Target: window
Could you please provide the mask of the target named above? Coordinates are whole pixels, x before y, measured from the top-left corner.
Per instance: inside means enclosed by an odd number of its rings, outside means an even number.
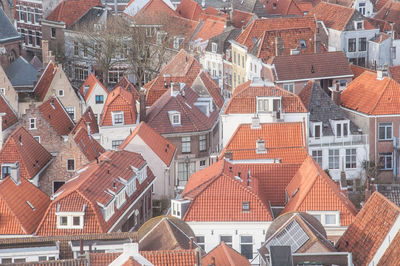
[[[73,120],[75,119],[75,107],[65,107],[66,110],[72,121]]]
[[[346,168],[356,168],[356,154],[356,149],[346,149]]]
[[[339,226],[340,224],[340,214],[337,210],[337,212],[333,211],[327,212],[309,211],[311,212],[307,212],[310,214],[320,221],[323,226]]]
[[[108,79],[110,83],[115,83],[119,82],[119,81],[123,76],[126,70],[125,68],[120,68],[117,67],[110,69],[108,73]]]
[[[336,124],[336,137],[342,137],[342,124]]]
[[[191,151],[191,147],[190,136],[188,137],[182,137],[182,153],[190,153]]]
[[[306,49],[307,47],[306,41],[303,39],[300,40],[300,45],[301,49]]]
[[[27,19],[28,17],[27,21],[32,23],[33,21],[33,13],[32,15],[33,11],[32,13],[32,8],[28,7],[27,10]]]
[[[2,179],[3,179],[10,175],[11,171],[11,167],[6,165],[2,165],[1,171],[1,175]]]
[[[74,42],[74,54],[75,56],[79,56],[79,46],[78,42]]]
[[[21,21],[25,21],[25,14],[26,16],[25,12],[24,7],[20,6],[18,6],[18,11],[17,11],[19,14],[19,20]]]
[[[253,257],[253,240],[252,236],[240,236],[240,251],[242,255],[248,259],[252,259]]]
[[[73,216],[73,226],[80,226],[80,222],[81,222],[80,216]]]
[[[242,202],[242,210],[243,212],[247,212],[250,211],[250,202],[246,201],[244,202]]]
[[[337,149],[333,149],[335,150],[329,150],[329,169],[339,169],[339,150]]]
[[[47,256],[39,256],[39,261],[46,261],[47,260]]]
[[[359,12],[363,15],[365,15],[365,3],[359,3]]]
[[[294,253],[301,247],[309,240],[309,238],[307,234],[297,222],[298,221],[294,220],[288,224],[285,228],[273,237],[271,241],[267,243],[267,248],[270,249],[270,246],[290,246],[291,248],[292,253]]]
[[[378,134],[379,140],[391,140],[392,138],[392,123],[379,123],[379,132]]]
[[[33,136],[34,139],[39,143],[40,143],[40,136]]]
[[[51,31],[51,38],[56,38],[56,28],[53,28],[52,26]]]
[[[336,215],[332,214],[326,214],[325,217],[325,225],[335,225],[337,224],[336,219]]]
[[[200,135],[199,138],[199,150],[201,151],[205,151],[207,147],[207,136],[205,135]]]
[[[113,140],[112,143],[112,149],[116,150],[120,145],[123,141],[124,140]]]
[[[0,94],[5,95],[5,88],[0,88]]]
[[[344,122],[336,123],[336,137],[339,138],[343,137],[347,137],[348,135],[349,122],[348,121]]]
[[[321,137],[321,126],[320,124],[316,124],[315,126],[314,124],[314,136],[317,140],[318,139]]]
[[[61,188],[65,183],[65,181],[53,181],[53,194],[57,192],[59,188]]]
[[[220,242],[225,242],[225,244],[231,247],[232,247],[232,236],[230,235],[221,235],[220,238]]]
[[[347,84],[347,80],[340,80],[339,83],[340,87],[345,87]]]
[[[349,39],[348,40],[348,52],[355,52],[356,50],[356,40],[355,38],[351,38]]]
[[[31,45],[33,44],[33,32],[30,30],[28,30],[28,44]]]
[[[194,173],[195,171],[195,162],[187,161],[189,162],[182,162],[178,163],[178,186],[182,186],[186,185],[188,178],[189,180],[190,175]]]
[[[321,214],[312,214],[312,216],[318,220],[320,223],[321,221]]]
[[[75,79],[79,81],[83,81],[86,80],[89,74],[88,67],[84,66],[79,66],[75,65],[74,67],[75,71]]]
[[[366,45],[367,43],[366,38],[359,38],[359,51],[366,51]]]
[[[39,10],[40,9],[36,8],[34,10],[35,14],[34,12],[35,24],[39,24],[40,17],[39,14]]]
[[[21,263],[26,262],[26,259],[24,258],[15,258],[14,261],[14,263]]]
[[[104,96],[102,95],[95,95],[95,100],[96,104],[103,104],[104,102]]]
[[[205,236],[196,236],[196,242],[198,246],[204,250],[205,250]]]
[[[67,159],[67,171],[74,171],[75,169],[75,160],[73,159]]]
[[[58,95],[59,97],[63,97],[64,95],[64,90],[58,90]]]
[[[36,129],[36,118],[30,118],[29,121],[29,128],[30,130],[35,129]]]
[[[10,264],[12,263],[12,258],[2,258],[1,260],[2,264],[7,264],[5,263]]]
[[[206,164],[206,160],[202,160],[199,162],[200,166],[200,167],[204,167]]]
[[[379,153],[380,160],[380,164],[381,170],[392,170],[393,168],[393,153]]]
[[[234,50],[233,55],[233,63],[236,64],[236,53]]]
[[[244,56],[242,54],[242,68],[244,68]]]
[[[269,110],[269,101],[268,99],[258,98],[257,101],[257,111],[260,112],[268,112]]]
[[[313,150],[312,152],[312,156],[315,161],[322,167],[322,150]]]
[[[391,57],[392,59],[396,59],[396,47],[391,47]]]
[[[288,91],[293,93],[294,91],[294,84],[292,83],[286,83],[288,84],[283,84],[283,88]]]
[[[124,123],[124,112],[122,111],[118,111],[120,112],[111,112],[112,116],[112,119],[113,125],[123,125]]]
[[[357,22],[356,23],[356,29],[358,30],[363,29],[363,22],[361,21]]]
[[[170,120],[172,125],[179,125],[181,124],[180,113],[176,111],[169,111]]]
[[[63,226],[67,226],[68,224],[68,217],[66,216],[61,216],[59,217],[60,223],[60,225]]]

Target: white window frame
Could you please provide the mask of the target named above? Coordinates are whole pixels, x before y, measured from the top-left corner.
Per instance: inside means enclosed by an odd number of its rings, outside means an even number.
[[[295,87],[294,83],[284,83],[283,86],[283,88],[287,91],[294,93],[294,89]]]
[[[196,242],[196,244],[201,248],[204,250],[205,250],[205,247],[206,239],[205,235],[197,235],[195,236]],[[200,243],[199,238],[203,238],[203,242],[201,242]]]
[[[69,117],[73,120],[75,120],[75,116],[76,112],[75,111],[75,107],[73,106],[68,106],[66,107],[65,108],[65,109]],[[72,118],[70,115],[72,112]]]
[[[242,252],[242,245],[251,245],[252,247],[252,255],[251,253],[252,257],[247,259],[253,259],[254,257],[254,239],[253,235],[240,235],[239,238],[240,242],[239,244],[240,250],[240,254],[242,254],[244,256]],[[242,242],[242,237],[251,237],[252,239],[251,243],[249,242]]]
[[[312,127],[311,129],[312,131],[312,135],[315,139],[319,139],[323,136],[322,131],[322,122],[313,122],[311,123]],[[319,126],[319,137],[316,137],[316,131],[317,133],[316,127]]]
[[[36,118],[29,118],[29,130],[36,130],[37,128]]]
[[[84,227],[84,212],[56,212],[57,222],[57,228],[60,229],[83,229]],[[79,217],[80,219],[80,221],[79,225],[74,225],[73,223],[73,219],[74,217]],[[62,225],[61,222],[62,217],[67,217],[67,223],[66,225]]]
[[[112,142],[112,149],[114,150],[118,149],[118,147],[122,144],[123,140],[112,140],[111,144]]]
[[[120,191],[115,197],[115,204],[117,209],[119,209],[123,206],[126,201],[126,189],[124,186],[124,188],[120,190]]]
[[[378,140],[383,141],[388,140],[392,140],[393,138],[393,123],[391,122],[380,122],[378,126]],[[385,128],[384,138],[381,138],[380,129],[382,128],[380,127]],[[390,128],[390,139],[388,136],[388,128]]]
[[[0,94],[5,95],[5,90],[7,89],[3,88],[0,88]]]
[[[181,140],[181,148],[182,146],[181,152],[184,153],[190,153],[191,151],[191,137],[189,136],[185,136],[187,137],[182,137]]]
[[[33,136],[34,139],[38,141],[39,144],[40,142],[40,136]]]
[[[323,150],[312,150],[311,153],[314,160],[322,167],[323,159]]]
[[[212,45],[211,49],[212,47],[212,52],[215,53],[217,53],[218,48],[218,44],[214,42],[213,41],[211,45]]]
[[[64,90],[63,89],[59,89],[58,92],[58,97],[64,97]]]
[[[383,170],[393,170],[393,153],[379,153],[379,161],[381,162],[383,157],[384,162],[380,169]],[[390,157],[391,163],[391,167],[389,168],[386,167],[388,157],[389,159]]]
[[[111,112],[112,118],[112,124],[115,125],[124,125],[124,111],[118,111],[116,112]],[[122,115],[122,122],[120,123],[116,123],[116,116],[118,115]]]
[[[223,241],[224,241],[225,244],[231,247],[232,247],[233,243],[233,237],[232,235],[224,234],[219,236],[220,243]],[[231,238],[230,241],[225,241],[223,240],[221,239],[225,237],[229,237]]]
[[[348,169],[353,169],[357,168],[357,149],[355,148],[347,148],[349,149],[345,149],[345,168]],[[351,153],[349,154],[348,155],[348,150]],[[348,163],[351,166],[349,167],[348,168]],[[353,151],[355,151],[355,154],[353,154]],[[350,167],[353,166],[354,164],[354,167]]]
[[[340,226],[340,211],[307,211],[307,213],[315,217],[315,216],[319,215],[320,217],[320,221],[323,226],[328,226],[326,227],[335,226]],[[331,224],[327,224],[326,221],[326,216],[328,215],[334,215],[335,217],[335,223]]]
[[[170,120],[170,121],[173,126],[180,125],[181,125],[181,119],[180,112],[176,111],[170,111],[168,112]]]
[[[328,169],[339,169],[340,167],[340,150],[338,149],[329,149],[328,154]],[[333,153],[331,156],[331,152]],[[337,158],[337,163],[336,161]],[[332,159],[332,164],[331,162]],[[337,164],[337,168],[336,166]]]
[[[263,113],[270,112],[270,103],[269,98],[263,97],[256,97],[256,105],[257,113]]]
[[[114,215],[115,211],[114,207],[115,207],[114,201],[115,201],[114,197],[109,203],[108,205],[103,207],[104,214],[104,218],[106,222]]]

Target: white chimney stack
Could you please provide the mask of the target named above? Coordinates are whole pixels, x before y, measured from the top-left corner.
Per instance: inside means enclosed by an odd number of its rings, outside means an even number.
[[[20,183],[20,171],[19,162],[15,162],[17,163],[12,164],[12,166],[10,166],[10,176],[13,181],[16,185],[19,185]]]
[[[3,116],[7,115],[4,113],[0,113],[0,150],[2,149],[3,141],[3,129],[2,124]]]

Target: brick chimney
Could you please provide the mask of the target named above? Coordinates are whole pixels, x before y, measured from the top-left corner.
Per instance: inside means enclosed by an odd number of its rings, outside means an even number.
[[[54,61],[54,57],[49,49],[49,44],[48,40],[42,40],[42,53],[43,67],[45,68],[47,65],[51,60]]]
[[[338,82],[336,85],[336,88],[332,90],[332,95],[331,93],[332,100],[336,105],[340,106],[341,100],[340,101],[340,96],[341,92],[340,91],[340,86],[339,88],[340,84]]]
[[[145,88],[141,88],[139,94],[140,100],[139,98],[140,104],[140,121],[146,122],[146,92]]]

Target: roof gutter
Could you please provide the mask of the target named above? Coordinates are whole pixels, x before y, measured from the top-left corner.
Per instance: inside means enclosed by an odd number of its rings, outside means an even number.
[[[333,76],[323,77],[325,76],[319,77],[305,78],[301,79],[285,80],[276,80],[275,83],[284,83],[288,82],[305,81],[309,81],[311,79],[328,79],[345,78],[350,78],[355,76],[352,74],[350,75],[343,75]]]

